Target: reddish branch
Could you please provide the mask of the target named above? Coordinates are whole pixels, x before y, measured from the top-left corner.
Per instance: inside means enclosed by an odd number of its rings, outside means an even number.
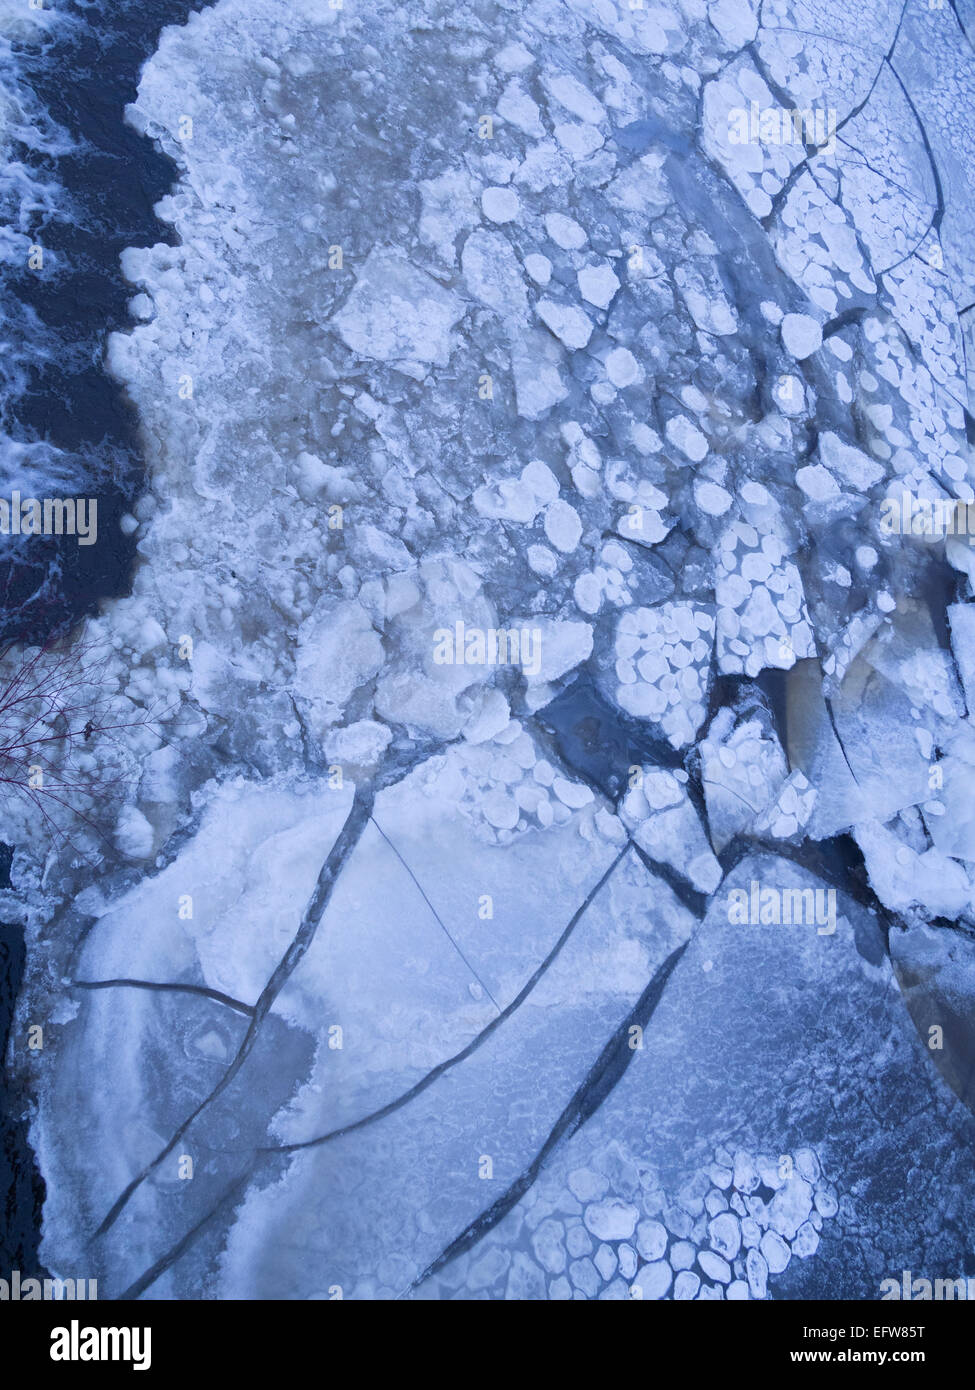
[[[114,649],[89,642],[59,638],[39,648],[26,648],[13,641],[0,648],[0,794],[24,796],[40,813],[57,845],[68,839],[67,826],[74,820],[81,820],[98,835],[103,834],[84,808],[103,799],[124,780],[121,776],[92,776],[78,761],[79,754],[97,745],[100,763],[104,761],[105,739],[114,744],[121,731],[150,726],[152,711],[131,718],[131,707],[118,695],[108,669]]]

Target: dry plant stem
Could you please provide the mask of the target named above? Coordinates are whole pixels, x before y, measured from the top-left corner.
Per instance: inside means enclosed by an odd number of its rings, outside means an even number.
[[[123,707],[127,702],[118,694],[108,666],[114,651],[88,639],[59,637],[40,647],[26,647],[13,640],[0,649],[0,794],[24,797],[39,811],[57,849],[72,842],[68,831],[72,822],[81,822],[102,840],[104,834],[91,812],[124,784],[124,775],[95,775],[77,764],[77,753],[92,744],[101,751],[124,731],[151,727],[158,716],[151,709],[127,718]]]

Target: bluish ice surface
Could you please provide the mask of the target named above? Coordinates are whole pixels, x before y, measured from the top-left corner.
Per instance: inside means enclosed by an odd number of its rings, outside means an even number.
[[[78,816],[58,834],[32,801],[5,803],[0,839],[15,848],[3,919],[24,924],[29,956],[8,1061],[32,1101],[30,1139],[46,1186],[39,1257],[57,1275],[98,1278],[100,1295],[168,1299],[877,1299],[886,1279],[975,1277],[971,1240],[975,973],[975,551],[968,353],[975,293],[975,6],[800,0],[529,0],[525,3],[221,0],[160,34],[112,147],[170,161],[145,175],[159,221],[115,249],[129,314],[86,324],[131,415],[134,468],[104,524],[107,553],[135,562],[84,628],[118,711],[114,729],[84,745]],[[15,172],[22,210],[0,242],[11,264],[72,206],[68,189],[38,189]],[[44,117],[16,53],[2,53],[3,140]],[[20,314],[7,387],[58,339]],[[75,449],[71,488],[94,485],[91,453]],[[50,446],[36,442],[16,457],[42,471]]]

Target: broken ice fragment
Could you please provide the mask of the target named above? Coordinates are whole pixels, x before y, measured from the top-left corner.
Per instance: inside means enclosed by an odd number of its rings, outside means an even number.
[[[332,318],[332,323],[348,346],[359,355],[387,362],[410,361],[446,365],[453,343],[451,330],[463,315],[463,304],[455,294],[415,267],[400,250],[376,248],[369,254],[344,305]]]

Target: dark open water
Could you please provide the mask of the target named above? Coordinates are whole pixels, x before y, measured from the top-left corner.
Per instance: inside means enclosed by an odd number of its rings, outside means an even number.
[[[66,628],[97,607],[98,599],[126,593],[135,547],[118,532],[117,520],[139,493],[144,475],[134,415],[119,388],[101,369],[107,333],[128,326],[127,302],[134,291],[122,279],[118,260],[123,247],[172,240],[170,231],[154,218],[152,207],[174,183],[173,164],[123,123],[123,107],[135,98],[140,67],[155,49],[163,26],[183,23],[191,11],[205,6],[188,0],[111,0],[108,4],[61,0],[58,12],[82,22],[60,26],[44,47],[23,45],[15,51],[20,73],[57,124],[72,135],[78,152],[55,158],[20,149],[15,154],[37,175],[63,189],[64,219],[41,218],[29,231],[53,255],[41,273],[0,264],[0,284],[8,340],[21,328],[45,349],[29,362],[25,386],[0,401],[0,425],[14,441],[44,441],[70,454],[88,486],[82,495],[98,497],[98,543],[80,547],[74,539],[32,537],[18,545],[0,535],[0,638],[41,639]],[[0,1275],[38,1273],[38,1248],[44,1187],[28,1144],[24,1114],[27,1097],[0,1071]],[[22,928],[0,923],[0,1058],[4,1058],[26,962]],[[9,886],[10,847],[0,845],[0,887]],[[0,478],[0,496],[9,495],[10,478]]]

